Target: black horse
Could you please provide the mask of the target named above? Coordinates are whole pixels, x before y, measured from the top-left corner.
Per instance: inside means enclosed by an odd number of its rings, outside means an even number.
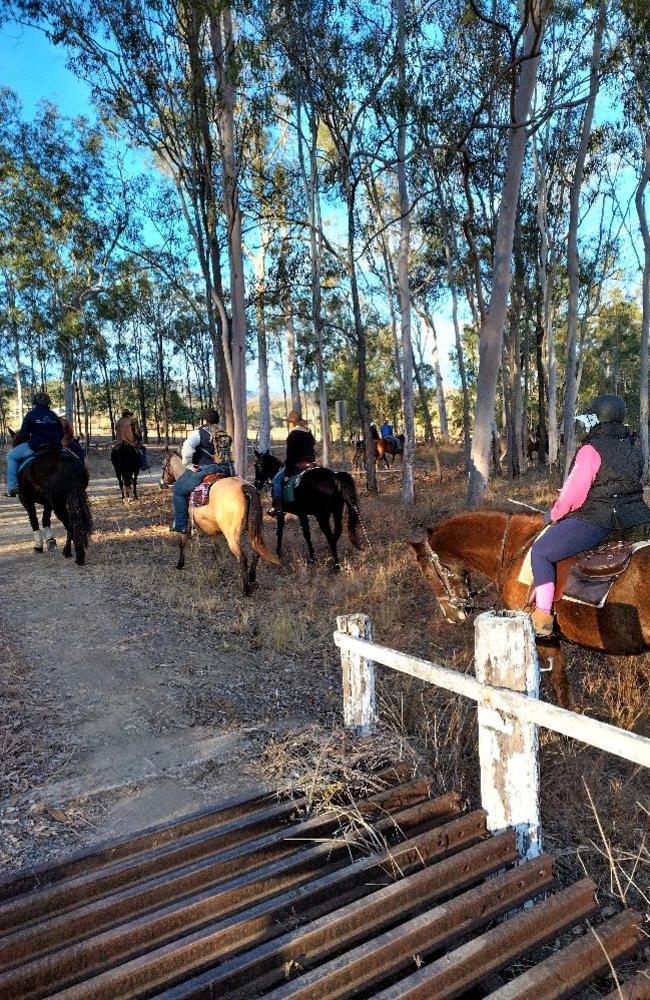
[[[349,539],[357,549],[363,548],[356,532],[359,521],[358,500],[354,481],[348,472],[336,472],[326,468],[314,468],[305,472],[295,492],[295,501],[283,503],[283,510],[296,515],[299,519],[308,550],[308,563],[315,563],[315,554],[310,536],[309,515],[314,517],[327,540],[332,556],[334,572],[340,569],[337,547],[342,532],[343,512],[347,507],[347,527]],[[261,453],[255,451],[255,487],[259,490],[280,470],[281,462],[269,452]],[[280,557],[284,523],[284,513],[280,513],[277,522],[277,541],[276,552]],[[333,517],[333,531],[330,525],[330,517]]]
[[[137,479],[141,465],[141,454],[137,448],[126,442],[122,442],[111,449],[111,462],[114,468],[123,500],[127,502],[131,499],[131,490],[133,495],[133,499],[137,500]]]
[[[84,565],[85,553],[93,527],[91,513],[86,492],[88,481],[88,473],[84,463],[66,450],[47,449],[37,452],[35,457],[19,474],[19,500],[26,511],[37,543],[34,547],[35,552],[43,552],[43,534],[46,538],[48,550],[55,548],[56,544],[51,532],[51,516],[52,510],[66,529],[67,537],[63,552],[64,557],[69,558],[72,554],[72,544],[74,543],[76,565]],[[41,535],[35,504],[43,505],[42,523],[43,531]]]

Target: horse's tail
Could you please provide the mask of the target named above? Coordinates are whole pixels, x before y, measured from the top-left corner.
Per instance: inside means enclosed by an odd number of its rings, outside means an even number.
[[[346,472],[335,472],[334,477],[342,497],[347,509],[347,526],[348,536],[352,544],[358,549],[362,549],[362,544],[357,532],[357,528],[360,523],[359,504],[355,483],[351,475]]]
[[[92,515],[86,491],[87,478],[84,466],[78,459],[70,457],[61,462],[61,487],[64,494],[65,505],[73,541],[76,551],[87,548],[90,534],[93,530]]]
[[[252,484],[242,483],[242,489],[247,502],[246,525],[253,549],[266,561],[273,564],[280,565],[280,559],[266,547],[263,535],[263,516],[261,502],[259,493]]]

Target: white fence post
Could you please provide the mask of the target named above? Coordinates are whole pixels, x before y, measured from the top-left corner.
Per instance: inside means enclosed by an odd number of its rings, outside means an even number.
[[[374,662],[360,655],[341,648],[341,654],[344,714],[344,724],[346,728],[353,728],[359,736],[368,735],[374,731],[376,722],[375,677]],[[337,617],[337,629],[341,632],[361,639],[372,640],[372,627],[370,617],[364,614],[352,614]]]
[[[482,806],[488,814],[487,825],[493,833],[511,827],[516,828],[518,849],[527,860],[536,856],[541,852],[541,830],[539,786],[538,730],[535,724],[520,721],[514,716],[490,707],[489,692],[478,704],[479,746]],[[529,616],[519,612],[488,612],[478,616],[475,622],[475,653],[476,677],[482,683],[523,693],[532,698],[539,698],[539,667],[532,626]]]

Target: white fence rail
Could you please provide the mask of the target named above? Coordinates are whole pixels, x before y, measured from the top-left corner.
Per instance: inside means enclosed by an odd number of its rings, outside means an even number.
[[[488,613],[478,616],[475,623],[476,677],[373,643],[371,622],[367,615],[339,616],[334,641],[341,651],[345,725],[365,736],[373,731],[377,723],[374,662],[476,701],[478,705],[479,745],[482,805],[488,814],[488,828],[495,832],[510,826],[517,829],[520,852],[530,858],[541,852],[541,826],[539,788],[538,726],[557,732],[650,769],[650,739],[539,700],[539,667],[530,617],[518,612]]]

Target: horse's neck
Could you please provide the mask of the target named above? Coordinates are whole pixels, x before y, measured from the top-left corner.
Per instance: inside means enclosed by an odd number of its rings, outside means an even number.
[[[444,561],[449,560],[462,563],[465,568],[482,573],[493,581],[497,580],[502,562],[504,543],[509,518],[506,513],[495,511],[471,512],[451,517],[432,530],[429,537],[430,546]]]

